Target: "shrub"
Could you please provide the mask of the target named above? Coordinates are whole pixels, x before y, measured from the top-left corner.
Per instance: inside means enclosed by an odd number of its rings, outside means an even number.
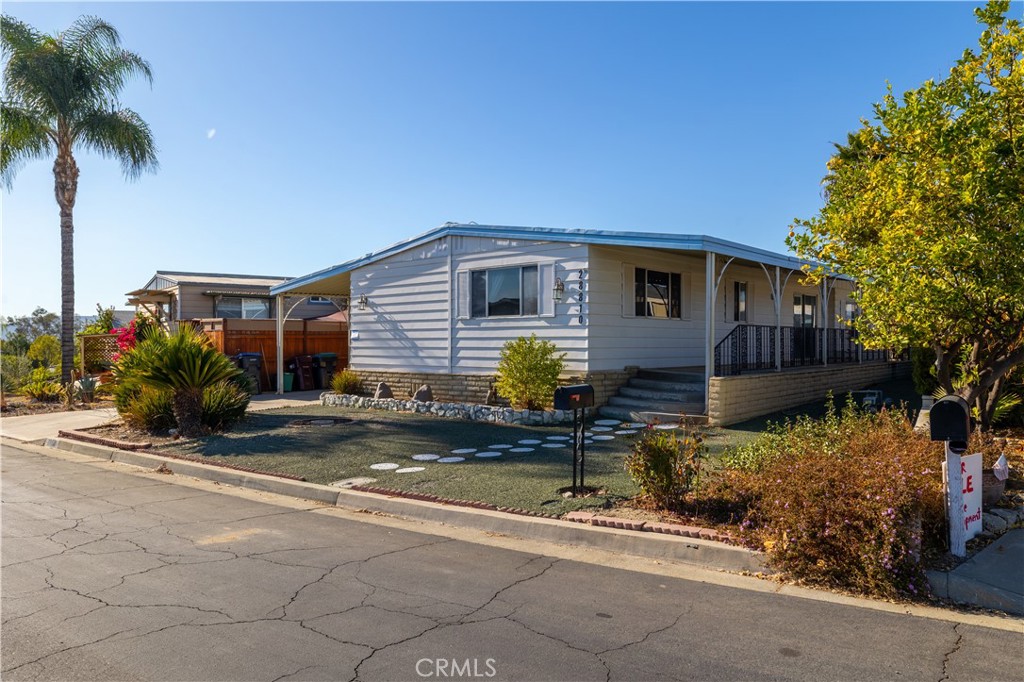
[[[29,380],[20,390],[21,394],[34,400],[41,402],[55,402],[62,399],[64,388],[57,382],[46,380]]]
[[[125,423],[132,428],[149,432],[156,432],[165,431],[175,426],[172,397],[169,391],[144,387],[139,387],[134,392],[115,393],[115,402],[119,413]]]
[[[171,391],[175,418],[180,434],[187,437],[201,436],[203,432],[203,393],[207,389],[226,380],[235,379],[242,373],[229,358],[213,348],[208,338],[190,326],[183,325],[172,335],[150,334],[131,351],[134,378],[140,385]]]
[[[26,355],[5,355],[0,356],[0,380],[3,390],[7,392],[14,392],[20,390],[29,379],[32,368],[31,362]]]
[[[206,388],[203,392],[201,421],[204,426],[214,431],[221,430],[229,427],[243,417],[250,402],[250,392],[236,381],[229,380],[218,383]]]
[[[358,394],[361,389],[361,380],[355,371],[347,369],[334,373],[331,383],[331,388],[335,393],[352,395]]]
[[[681,439],[672,431],[647,428],[633,445],[632,452],[625,460],[625,468],[643,495],[660,508],[675,509],[681,505],[685,496],[697,484],[706,452],[702,437],[698,434],[685,434]]]
[[[931,395],[938,387],[934,365],[936,358],[935,352],[930,348],[912,348],[911,352],[912,370],[912,379],[915,390],[919,395]]]
[[[60,343],[56,337],[48,334],[43,334],[34,340],[28,350],[27,355],[28,359],[34,363],[36,367],[45,368],[54,367],[60,363],[61,353]]]
[[[552,402],[554,391],[558,383],[558,378],[564,368],[565,353],[557,354],[557,347],[550,341],[538,339],[533,333],[529,338],[521,337],[507,342],[502,349],[497,370],[498,376],[494,386],[499,395],[509,400],[513,407],[531,409],[543,409]]]
[[[919,556],[923,541],[933,549],[942,549],[944,520],[941,474],[942,448],[925,435],[915,433],[899,409],[871,414],[856,411],[851,404],[839,416],[831,406],[822,420],[802,419],[760,436],[756,445],[745,450],[752,458],[730,453],[730,464],[756,462],[741,479],[743,492],[753,502],[743,525],[763,544],[772,567],[798,579],[827,586],[847,588],[884,597],[911,596],[928,591]]]

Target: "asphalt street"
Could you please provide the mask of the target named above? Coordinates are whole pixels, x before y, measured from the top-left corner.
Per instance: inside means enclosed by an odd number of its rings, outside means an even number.
[[[504,546],[468,541],[455,532],[418,530],[416,525],[304,503],[257,499],[177,476],[94,462],[77,455],[48,456],[31,447],[4,446],[2,453],[2,618],[0,675],[6,680],[416,680],[431,679],[568,680],[1024,680],[1022,621],[990,629],[970,619],[922,617],[706,582],[574,560],[530,542],[504,541]]]

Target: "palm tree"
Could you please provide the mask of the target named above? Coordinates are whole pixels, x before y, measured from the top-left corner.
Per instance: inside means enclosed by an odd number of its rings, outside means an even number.
[[[56,35],[44,34],[18,20],[4,14],[0,20],[0,47],[5,58],[3,98],[0,111],[0,178],[10,190],[15,174],[26,161],[54,156],[55,197],[60,210],[61,254],[61,354],[62,382],[70,382],[74,350],[74,285],[73,210],[76,199],[79,170],[73,152],[83,149],[119,160],[126,178],[137,179],[143,172],[157,170],[156,147],[149,127],[135,111],[121,107],[117,97],[130,78],[140,75],[152,84],[150,65],[141,57],[120,47],[120,36],[114,27],[97,17],[81,17],[67,30]]]
[[[207,336],[190,325],[182,323],[174,333],[166,336],[160,331],[153,332],[133,350],[134,378],[143,386],[172,393],[173,411],[179,432],[184,437],[197,437],[203,434],[203,397],[206,390],[227,381],[238,380],[241,372],[228,357],[216,350]]]

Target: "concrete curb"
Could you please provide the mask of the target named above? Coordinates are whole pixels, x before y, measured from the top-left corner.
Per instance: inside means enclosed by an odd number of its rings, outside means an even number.
[[[360,511],[368,511],[531,539],[585,547],[730,571],[765,572],[764,555],[752,550],[703,539],[590,525],[556,519],[524,516],[494,511],[444,505],[373,493],[338,488],[230,469],[138,451],[128,451],[61,438],[47,438],[44,447],[149,469],[168,468],[174,473],[229,485],[298,498]]]
[[[1014,593],[974,578],[969,578],[957,575],[955,571],[927,571],[926,574],[934,595],[940,598],[960,603],[998,610],[1011,614],[1024,616],[1024,601],[1019,593]]]

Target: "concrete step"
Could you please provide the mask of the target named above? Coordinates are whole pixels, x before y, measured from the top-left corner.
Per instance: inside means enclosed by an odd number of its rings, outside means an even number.
[[[616,407],[624,407],[636,410],[678,414],[683,413],[703,412],[704,406],[703,402],[693,401],[656,401],[618,396],[612,396],[609,400],[609,405]]]
[[[696,383],[703,385],[705,378],[703,372],[696,372],[679,370],[663,369],[640,369],[637,374],[637,378],[671,382],[676,383]]]
[[[619,389],[619,396],[630,398],[650,400],[660,402],[703,402],[704,396],[702,387],[688,391],[669,391],[657,390],[650,388],[639,388],[628,386],[624,386]]]
[[[653,379],[633,378],[628,381],[628,386],[632,388],[643,389],[647,389],[657,391],[675,393],[681,393],[698,392],[703,393],[704,389],[704,382],[675,382]]]
[[[602,417],[618,419],[622,421],[633,421],[651,423],[677,423],[681,421],[688,425],[707,425],[707,416],[699,413],[703,408],[703,404],[695,413],[682,416],[678,413],[668,413],[617,406],[606,405],[599,408],[599,412]]]

